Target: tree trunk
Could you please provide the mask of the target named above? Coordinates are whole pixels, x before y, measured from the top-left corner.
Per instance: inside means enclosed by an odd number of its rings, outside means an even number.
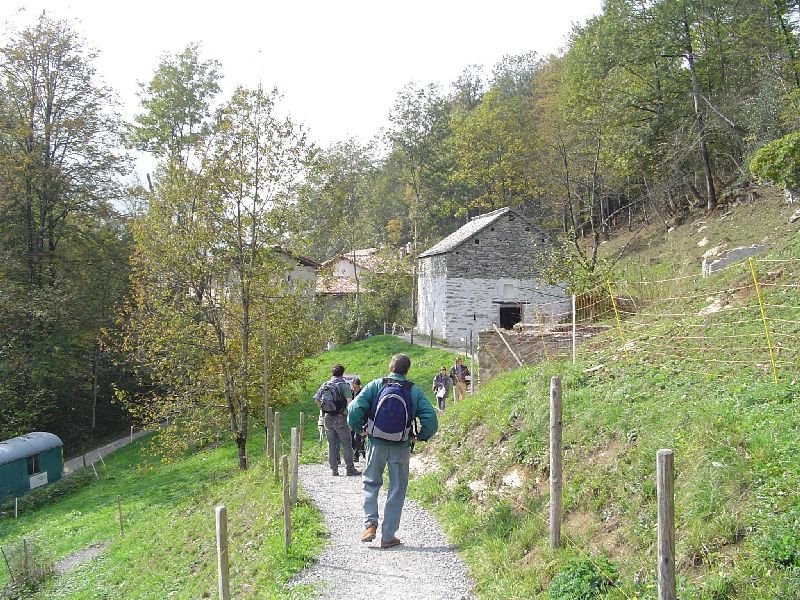
[[[690,30],[687,15],[683,15],[683,24],[685,40],[685,55],[691,76],[693,101],[697,127],[700,155],[706,180],[706,202],[708,211],[712,211],[716,205],[716,193],[713,178],[710,157],[707,148],[705,126],[702,110],[700,86],[694,62],[693,48],[691,43]]]

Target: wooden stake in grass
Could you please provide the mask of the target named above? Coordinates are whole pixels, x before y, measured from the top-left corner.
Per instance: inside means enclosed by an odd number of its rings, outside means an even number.
[[[290,438],[291,442],[290,457],[290,501],[291,505],[295,505],[297,498],[298,459],[299,453],[299,437],[297,428],[291,428]]]
[[[562,477],[562,414],[561,391],[561,381],[559,377],[552,377],[550,391],[550,509],[549,542],[551,549],[557,549],[560,545]]]
[[[273,447],[274,469],[274,477],[277,482],[280,476],[280,412],[277,411],[274,413],[273,432]]]
[[[216,522],[217,562],[218,580],[218,596],[219,600],[230,600],[229,566],[228,559],[227,513],[225,505],[220,505],[215,508]]]
[[[4,560],[6,564],[12,583],[16,583],[14,576],[7,557],[5,554],[4,550],[1,545],[0,547],[0,551],[2,552]]]
[[[662,449],[657,452],[657,476],[658,530],[657,536],[658,556],[657,574],[658,578],[658,600],[676,600],[675,567],[674,557],[675,551],[674,511],[674,459],[672,449]]]
[[[124,532],[123,517],[121,505],[121,498],[118,494],[117,499],[118,508],[119,520],[120,530],[121,536],[124,536]]]
[[[270,406],[266,406],[264,411],[265,417],[265,455],[269,458],[272,454],[272,437],[271,433],[272,425],[272,410]]]
[[[288,457],[284,455],[281,459],[283,474],[283,498],[284,520],[284,542],[285,552],[289,550],[291,543],[291,508],[289,492],[289,474]]]
[[[299,427],[298,438],[299,436],[298,454],[302,454],[303,447],[304,427],[304,413],[300,411],[299,416]]]
[[[15,519],[18,518],[18,499],[19,498],[15,497],[15,509],[14,513],[15,515]]]
[[[96,469],[94,461],[93,463],[92,461],[91,465],[94,471],[96,478],[97,479],[99,480],[99,476]]]

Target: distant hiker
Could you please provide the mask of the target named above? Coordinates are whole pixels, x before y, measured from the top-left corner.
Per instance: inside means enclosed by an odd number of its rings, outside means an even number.
[[[357,431],[366,425],[369,444],[366,466],[363,475],[363,506],[365,518],[365,528],[360,537],[361,542],[370,542],[375,539],[379,520],[378,509],[378,495],[383,482],[383,475],[388,464],[389,483],[382,527],[380,547],[385,548],[395,547],[401,543],[395,535],[399,527],[409,476],[410,446],[412,439],[427,440],[437,432],[438,420],[434,409],[419,387],[406,379],[411,363],[409,356],[398,354],[391,358],[388,377],[375,379],[366,385],[348,409],[348,422],[352,430]],[[416,418],[420,423],[419,431],[415,434],[411,428]]]
[[[446,399],[449,394],[451,385],[451,380],[447,373],[446,367],[442,366],[438,374],[434,378],[432,384],[432,389],[437,400],[439,410],[444,411],[446,407]]]
[[[450,377],[453,383],[454,395],[454,403],[464,398],[466,394],[466,385],[467,379],[470,375],[469,369],[464,365],[461,356],[457,357],[453,366],[450,371]]]
[[[358,431],[352,431],[352,446],[353,448],[354,462],[358,462],[362,456],[366,458],[365,443],[365,439],[366,433],[363,429]],[[362,389],[360,377],[355,377],[350,380],[350,385],[353,399],[355,399]]]
[[[372,337],[372,335],[371,330],[367,330],[364,336],[365,339],[368,339]]]
[[[328,444],[328,462],[333,476],[339,476],[338,465],[339,459],[338,454],[339,444],[343,450],[345,463],[347,468],[346,473],[349,476],[362,474],[355,467],[353,461],[353,452],[351,438],[351,432],[347,424],[347,402],[353,398],[350,387],[343,376],[345,369],[341,364],[336,364],[331,368],[332,378],[321,385],[314,397],[315,402],[323,413],[323,422]]]

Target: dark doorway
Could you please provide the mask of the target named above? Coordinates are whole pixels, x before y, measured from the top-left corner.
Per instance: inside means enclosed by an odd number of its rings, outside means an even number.
[[[500,307],[500,327],[504,329],[512,329],[515,324],[521,322],[522,318],[520,305],[505,305]]]

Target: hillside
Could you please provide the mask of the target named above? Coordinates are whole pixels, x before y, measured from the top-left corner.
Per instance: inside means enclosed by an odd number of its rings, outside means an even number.
[[[426,452],[426,473],[415,488],[417,497],[434,507],[455,543],[461,546],[483,598],[590,598],[592,584],[608,583],[604,598],[656,598],[655,459],[658,448],[670,448],[675,452],[678,598],[800,598],[800,464],[796,459],[800,446],[800,372],[797,361],[800,238],[797,225],[786,220],[797,209],[766,201],[697,216],[670,230],[655,223],[634,234],[622,234],[602,246],[607,257],[627,245],[626,256],[617,264],[615,285],[627,281],[633,307],[616,324],[612,313],[605,315],[614,328],[578,350],[578,363],[552,361],[506,373],[485,385],[477,395],[445,414],[438,442]],[[746,305],[751,313],[755,292],[746,261],[706,279],[699,277],[701,256],[708,248],[724,244],[729,248],[760,243],[767,247],[757,258],[770,264],[773,287],[761,290],[768,315],[784,306],[791,317],[769,326],[781,327],[787,337],[778,340],[776,370],[771,369],[756,301],[754,323],[740,317]],[[564,548],[554,552],[548,548],[548,409],[550,377],[562,377],[564,416]],[[728,306],[698,325],[697,311],[723,292],[733,290]],[[666,299],[654,294],[645,298],[635,281],[665,281]],[[731,331],[762,336],[743,340]]]

